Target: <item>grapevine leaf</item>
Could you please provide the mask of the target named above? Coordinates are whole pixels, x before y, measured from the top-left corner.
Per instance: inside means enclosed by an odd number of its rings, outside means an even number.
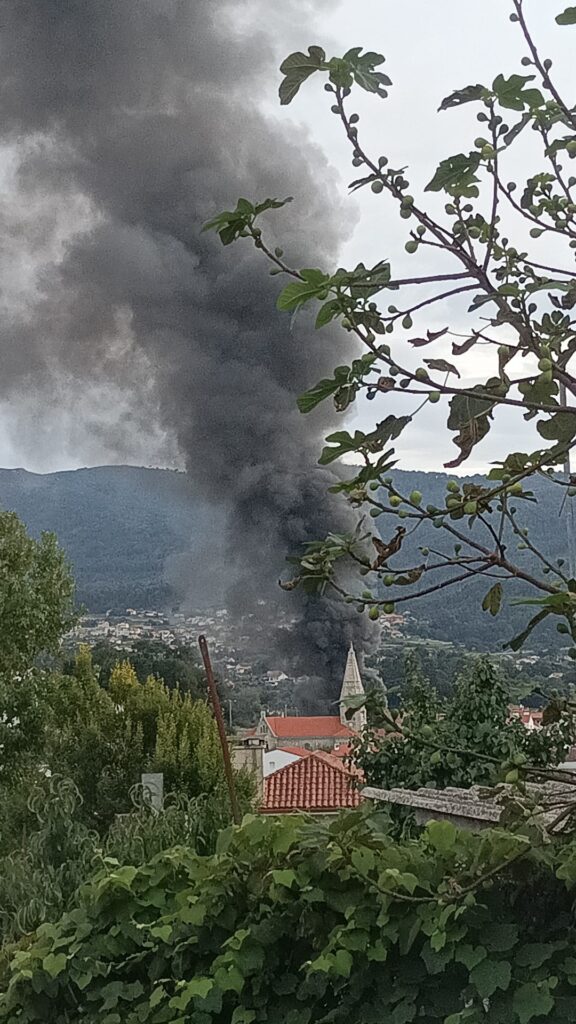
[[[513,1008],[521,1024],[528,1024],[535,1017],[547,1017],[554,1006],[554,999],[547,988],[539,986],[532,981],[519,987],[514,994],[513,1001]]]
[[[427,837],[431,845],[440,853],[446,853],[453,848],[457,840],[457,831],[454,825],[447,821],[431,821],[427,827]]]
[[[485,959],[480,962],[470,973],[470,980],[475,986],[481,998],[486,999],[490,997],[499,989],[504,990],[508,988],[511,978],[511,964],[507,961],[496,961]]]
[[[64,971],[67,965],[67,956],[63,953],[50,953],[42,960],[42,967],[51,978],[55,978]]]

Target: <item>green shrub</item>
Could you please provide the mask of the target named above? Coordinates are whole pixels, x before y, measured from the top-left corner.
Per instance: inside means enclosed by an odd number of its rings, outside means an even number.
[[[41,926],[33,943],[15,952],[0,995],[0,1020],[23,1024],[42,1021],[52,1024],[286,1024],[405,1024],[413,1020],[434,1024],[524,1024],[543,1016],[557,1024],[575,1020],[576,959],[572,955],[576,934],[569,888],[576,878],[576,852],[570,842],[557,848],[497,829],[478,834],[459,832],[447,822],[432,822],[417,842],[395,843],[365,813],[352,812],[329,824],[294,818],[253,817],[222,834],[217,855],[202,857],[181,846],[163,852],[141,867],[108,863],[81,891],[73,909],[56,924]]]

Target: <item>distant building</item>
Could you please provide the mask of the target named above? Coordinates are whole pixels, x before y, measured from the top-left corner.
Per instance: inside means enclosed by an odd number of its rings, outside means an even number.
[[[364,689],[354,648],[351,643],[348,655],[340,696],[340,720],[343,725],[351,728],[353,732],[360,733],[367,725],[366,710],[362,707],[355,711],[351,717],[347,717],[348,700],[364,696]]]
[[[271,684],[276,685],[280,682],[288,680],[290,678],[285,672],[274,670],[270,670],[272,671],[267,671],[264,675],[264,679]]]
[[[319,749],[330,749],[336,741],[353,737],[354,733],[349,727],[342,724],[339,716],[268,716],[263,714],[255,733],[265,739],[269,749],[292,747],[303,747],[308,750]]]
[[[263,770],[264,778],[309,754],[311,752],[303,748],[278,748],[264,752],[263,763]]]
[[[270,716],[263,713],[254,733],[266,741],[269,750],[277,748],[300,747],[309,750],[321,749],[330,750],[338,744],[346,743],[366,726],[366,713],[364,708],[356,709],[349,720],[346,715],[349,699],[364,695],[364,690],[355,652],[352,644],[349,651],[339,700],[340,712],[338,716]]]
[[[526,727],[528,731],[533,731],[542,728],[543,710],[528,708],[521,705],[510,705],[509,708],[510,717],[520,721]]]

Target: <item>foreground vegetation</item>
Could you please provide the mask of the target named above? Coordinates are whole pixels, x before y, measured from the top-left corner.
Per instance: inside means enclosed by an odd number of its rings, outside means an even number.
[[[169,687],[157,674],[139,677],[129,660],[107,666],[101,674],[86,647],[62,671],[58,654],[60,641],[73,620],[73,577],[52,535],[33,541],[13,514],[0,512],[0,678],[0,944],[14,942],[46,921],[56,920],[68,906],[78,886],[110,856],[130,864],[143,864],[154,854],[179,842],[199,852],[213,851],[218,833],[232,820],[214,718],[200,694],[200,672],[186,663],[182,690],[174,677]],[[145,772],[162,772],[166,797],[164,814],[157,816],[140,781]],[[252,780],[240,775],[237,781],[242,807],[249,809],[253,793]],[[145,651],[139,665],[146,666],[155,652]],[[173,671],[174,660],[159,661]]]
[[[332,821],[246,816],[241,827],[232,827],[212,718],[204,702],[153,676],[140,679],[126,659],[99,674],[87,649],[63,672],[49,663],[60,633],[72,616],[72,580],[53,539],[31,542],[13,516],[0,515],[0,547],[14,577],[4,593],[2,697],[0,897],[0,1019],[13,1024],[258,1024],[319,1024],[433,1021],[455,1024],[526,1024],[535,1019],[574,1020],[576,965],[571,908],[576,856],[572,833],[576,804],[566,801],[552,822],[543,818],[537,799],[524,783],[545,779],[573,737],[573,708],[565,697],[550,701],[547,730],[535,738],[507,722],[507,690],[487,662],[477,661],[445,704],[423,679],[416,661],[408,658],[402,708],[392,711],[378,690],[368,697],[375,730],[361,739],[355,756],[369,780],[391,785],[509,783],[505,826],[475,836],[438,821],[422,831],[404,819],[366,807]],[[137,784],[141,770],[161,770],[172,794],[157,814]],[[245,810],[250,807],[250,782],[237,778]],[[17,592],[20,599],[11,606],[5,595]]]
[[[531,1020],[573,1021],[576,1010],[576,934],[570,908],[576,876],[576,857],[572,843],[551,844],[530,834],[528,826],[513,834],[500,828],[478,835],[459,832],[446,822],[431,823],[418,841],[400,843],[387,838],[378,821],[354,812],[329,825],[293,819],[250,818],[240,829],[222,833],[216,855],[202,858],[179,846],[139,868],[108,863],[81,891],[74,906],[56,925],[41,927],[33,941],[15,954],[0,996],[0,1020],[26,1022],[49,1021],[53,1024],[238,1024],[255,1022],[397,1024],[420,1020],[448,1024],[528,1024]]]

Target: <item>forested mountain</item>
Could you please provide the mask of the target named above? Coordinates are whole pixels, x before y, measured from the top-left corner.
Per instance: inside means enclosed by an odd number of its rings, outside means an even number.
[[[17,512],[35,536],[43,530],[54,531],[71,559],[78,584],[78,598],[89,610],[102,611],[110,607],[160,607],[178,603],[185,591],[200,606],[208,597],[201,577],[193,572],[184,585],[181,572],[183,555],[194,556],[209,550],[222,528],[214,509],[199,500],[185,474],[168,470],[113,466],[39,475],[20,470],[0,470],[0,506]],[[488,586],[483,579],[452,587],[397,609],[410,611],[410,631],[424,635],[462,642],[469,646],[492,646],[511,637],[526,619],[527,609],[506,605],[496,620],[482,611],[479,604]],[[538,485],[538,505],[517,502],[535,543],[553,559],[566,557],[566,526],[559,514],[559,491],[543,482]],[[394,477],[397,488],[406,495],[416,488],[428,500],[439,505],[444,501],[447,475],[439,473],[397,472]],[[421,561],[418,545],[446,543],[442,532],[431,529],[422,529],[404,543],[402,564]],[[395,531],[396,521],[384,516],[376,521],[384,536]],[[529,565],[526,553],[514,552]],[[516,548],[517,540],[511,540],[511,548]],[[517,596],[508,588],[509,597]]]
[[[91,611],[104,611],[109,608],[142,607],[152,608],[163,607],[179,599],[184,589],[179,570],[179,554],[192,554],[205,544],[216,524],[214,510],[197,500],[185,474],[175,471],[124,466],[110,466],[40,475],[20,470],[0,470],[0,507],[16,511],[36,537],[43,530],[54,531],[71,560],[77,582],[77,599]]]

